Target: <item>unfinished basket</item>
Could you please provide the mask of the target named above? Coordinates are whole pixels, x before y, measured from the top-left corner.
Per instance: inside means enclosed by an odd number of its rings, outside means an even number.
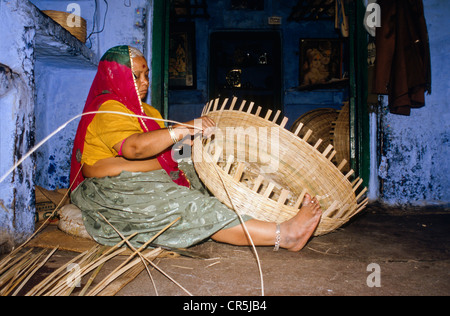
[[[361,187],[362,179],[353,179],[353,169],[344,175],[341,170],[347,162],[343,160],[337,167],[330,161],[336,153],[331,144],[322,152],[317,149],[321,142],[320,139],[311,145],[308,141],[313,131],[309,130],[302,138],[298,137],[303,125],[299,125],[293,133],[286,129],[287,118],[283,118],[280,124],[277,123],[280,114],[279,110],[272,118],[272,110],[268,111],[264,117],[260,117],[261,107],[255,108],[254,103],[243,101],[237,106],[237,98],[230,101],[226,99],[219,105],[219,99],[210,101],[205,107],[202,114],[211,117],[216,123],[218,130],[212,137],[194,144],[192,156],[196,170],[200,178],[211,192],[224,204],[242,214],[246,214],[261,220],[280,223],[289,219],[297,214],[306,193],[317,197],[323,210],[322,218],[314,234],[316,236],[326,234],[340,227],[367,205],[368,198],[361,200],[367,189]]]
[[[48,16],[61,26],[68,31],[79,40],[84,43],[86,42],[86,20],[81,17],[75,16],[80,19],[80,26],[69,26],[67,22],[68,19],[72,19],[73,15],[69,12],[48,10],[41,11]]]

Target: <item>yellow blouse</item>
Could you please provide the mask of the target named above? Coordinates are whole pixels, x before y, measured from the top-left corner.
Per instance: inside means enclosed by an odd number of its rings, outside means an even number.
[[[137,117],[126,116],[118,114],[108,113],[97,113],[89,125],[86,132],[84,147],[81,163],[85,163],[88,165],[92,165],[99,160],[117,156],[118,152],[112,147],[133,134],[143,132]],[[114,100],[108,100],[100,106],[99,111],[108,111],[121,112],[130,114],[134,114],[121,103]],[[142,103],[145,113],[150,117],[162,119],[161,113],[153,107],[145,103]],[[163,121],[155,121],[163,128],[165,126]]]

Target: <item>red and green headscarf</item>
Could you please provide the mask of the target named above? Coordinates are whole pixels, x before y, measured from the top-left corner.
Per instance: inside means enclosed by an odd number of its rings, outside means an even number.
[[[97,73],[94,79],[86,101],[83,113],[97,111],[102,104],[109,100],[116,100],[124,105],[135,114],[145,116],[134,80],[132,72],[132,62],[128,45],[112,47],[104,54],[99,63]],[[95,116],[94,114],[81,116],[74,142],[71,160],[70,182],[73,190],[85,179],[80,170],[85,137],[87,128]],[[178,169],[178,164],[172,158],[170,148],[159,154],[157,158],[163,169],[170,175],[174,182],[180,185],[190,186],[183,172]],[[156,130],[160,128],[159,124],[151,119],[138,119],[144,132]]]

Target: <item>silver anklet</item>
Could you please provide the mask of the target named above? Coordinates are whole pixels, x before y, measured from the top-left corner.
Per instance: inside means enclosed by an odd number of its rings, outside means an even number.
[[[275,245],[273,251],[278,251],[280,246],[281,239],[280,224],[277,223],[276,226],[276,238]]]

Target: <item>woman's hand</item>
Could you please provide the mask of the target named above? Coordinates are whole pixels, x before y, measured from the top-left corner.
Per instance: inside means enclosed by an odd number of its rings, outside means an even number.
[[[184,138],[189,135],[194,136],[201,135],[206,138],[210,136],[214,133],[216,126],[215,122],[210,118],[206,116],[201,117],[185,123],[183,125],[179,124],[174,126],[174,130],[179,140]]]
[[[144,133],[137,133],[130,136],[114,145],[114,149],[118,152],[122,151],[122,156],[127,159],[147,159],[155,156],[174,144],[174,140],[166,128]],[[201,117],[183,124],[178,124],[173,126],[173,131],[178,142],[182,141],[192,146],[193,144],[193,137],[199,136],[208,137],[214,133],[216,125],[212,119],[207,117]]]

